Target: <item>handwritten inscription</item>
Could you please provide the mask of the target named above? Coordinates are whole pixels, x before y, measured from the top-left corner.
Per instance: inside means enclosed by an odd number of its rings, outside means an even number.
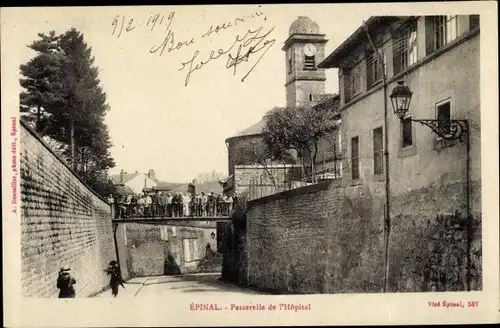
[[[275,27],[263,32],[264,26],[255,29],[250,29],[242,36],[238,34],[227,47],[220,47],[204,54],[202,54],[200,49],[195,50],[188,60],[181,62],[181,66],[177,71],[187,71],[184,83],[187,86],[193,73],[201,69],[209,63],[216,60],[225,55],[227,56],[226,69],[232,69],[233,75],[236,75],[237,69],[243,62],[248,62],[251,57],[257,58],[253,64],[243,76],[241,79],[242,83],[254,69],[269,49],[274,45],[276,40],[269,38]],[[184,37],[180,36],[173,30],[172,25],[177,13],[173,12],[167,15],[159,14],[150,15],[148,20],[144,25],[150,31],[158,30],[160,29],[166,33],[161,42],[155,44],[150,48],[149,53],[161,56],[165,54],[194,46],[198,40],[216,35],[224,31],[227,31],[240,24],[260,18],[266,21],[267,17],[263,12],[259,11],[247,16],[243,16],[218,24],[213,24],[199,37]],[[112,34],[120,38],[123,33],[127,33],[132,31],[143,24],[136,22],[133,18],[117,15],[112,22]],[[260,52],[260,56],[254,55]]]
[[[207,59],[201,60],[195,62],[200,53],[199,49],[195,51],[191,59],[181,64],[179,71],[183,70],[188,66],[188,70],[185,81],[185,86],[187,86],[189,82],[192,73],[199,70],[210,62],[219,58],[224,55],[228,54],[228,58],[226,68],[233,68],[233,76],[236,72],[236,69],[239,64],[244,61],[248,61],[250,55],[265,49],[257,61],[243,77],[241,82],[243,82],[261,60],[263,56],[275,42],[275,39],[267,40],[264,39],[274,30],[274,27],[264,34],[260,35],[263,29],[263,26],[255,30],[249,29],[243,37],[236,35],[235,39],[232,45],[225,49],[220,48],[216,50],[211,51]],[[232,56],[230,52],[234,49],[236,45],[238,45],[236,54]]]

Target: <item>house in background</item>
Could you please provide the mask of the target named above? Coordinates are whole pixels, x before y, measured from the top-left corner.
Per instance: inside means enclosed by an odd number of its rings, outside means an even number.
[[[389,223],[393,234],[430,225],[440,213],[452,217],[456,210],[462,213],[462,221],[469,209],[475,223],[480,225],[481,217],[480,83],[480,48],[479,15],[457,15],[453,16],[396,16],[372,17],[351,35],[318,66],[338,69],[340,94],[341,130],[343,157],[343,187],[350,207],[344,210],[364,219],[377,230],[383,229],[383,220],[389,203]],[[469,120],[470,155],[465,142],[442,139],[428,127],[416,123],[411,119]],[[394,113],[389,95],[400,80],[413,92],[407,116],[400,120]],[[401,252],[401,263],[393,261],[390,272],[396,272],[404,267],[405,251],[410,250],[414,242],[392,240],[393,246]],[[462,241],[465,249],[465,234],[457,232],[453,236]],[[475,229],[474,243],[480,242],[481,229]],[[437,126],[451,132],[452,126]],[[387,80],[387,88],[384,93],[384,73]],[[387,151],[388,163],[384,162]],[[471,246],[480,249],[480,244]],[[449,258],[457,255],[450,253]]]
[[[201,192],[208,194],[212,192],[215,194],[221,194],[223,193],[223,189],[219,181],[206,181],[204,182],[195,184],[195,191],[197,194],[201,194]],[[188,191],[188,183],[184,184],[182,184],[174,189],[170,190],[170,192],[175,193],[179,192],[180,193],[187,193]]]
[[[113,175],[109,178],[114,185],[122,185],[130,189],[137,194],[141,193],[145,189],[150,189],[158,185],[159,182],[156,178],[154,170],[151,170],[147,173],[140,173],[136,170],[135,173],[127,173],[122,169],[120,173],[121,174]]]
[[[184,185],[184,183],[175,183],[160,181],[157,182],[159,183],[155,186],[151,188],[151,192],[152,191],[169,192],[179,187]]]

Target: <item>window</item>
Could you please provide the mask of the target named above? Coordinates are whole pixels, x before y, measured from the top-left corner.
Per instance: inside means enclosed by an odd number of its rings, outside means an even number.
[[[450,133],[450,124],[449,120],[451,119],[451,104],[449,100],[444,102],[443,102],[436,105],[436,116],[438,121],[437,126],[438,131],[442,134],[446,134],[445,135]]]
[[[308,70],[306,69],[312,70],[316,68],[315,63],[315,56],[307,56],[306,54],[305,59],[305,69]]]
[[[382,174],[383,170],[383,130],[381,127],[374,130],[373,131],[373,141],[374,161],[374,174]]]
[[[355,69],[355,70],[351,71],[346,80],[346,87],[345,85],[346,91],[346,99],[350,99],[355,96],[361,91],[360,80],[360,75],[359,70]]]
[[[291,74],[292,72],[292,57],[291,48],[289,48],[287,52],[287,56],[288,70],[288,74]]]
[[[470,30],[472,30],[480,26],[480,15],[470,15],[469,18],[469,26]]]
[[[354,179],[359,179],[359,138],[355,137],[351,139],[351,164],[352,168],[351,173],[351,177],[354,181]]]
[[[367,57],[367,86],[370,87],[378,82],[383,79],[384,74],[386,74],[386,63],[387,65],[386,55],[382,48],[377,49],[378,53],[374,51]],[[383,62],[380,61],[382,57]]]
[[[405,117],[401,122],[401,126],[402,148],[405,148],[413,146],[412,124],[411,118],[412,117]]]
[[[378,53],[374,51],[373,58],[373,64],[372,71],[373,69],[374,82],[376,82],[382,79],[384,75],[385,71],[386,63],[386,57],[384,52],[383,49],[377,49]],[[382,58],[383,62],[382,63],[380,58]]]
[[[436,50],[440,48],[449,43],[457,38],[457,15],[453,16],[435,16],[434,21],[434,49]]]
[[[394,75],[404,70],[417,62],[417,22],[413,21],[401,32],[401,36],[397,38],[393,46],[394,52]]]
[[[312,101],[313,99],[313,98],[312,94],[309,94],[309,101]]]

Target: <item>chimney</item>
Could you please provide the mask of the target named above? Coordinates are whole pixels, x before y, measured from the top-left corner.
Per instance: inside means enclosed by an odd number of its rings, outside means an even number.
[[[152,179],[155,179],[155,173],[154,169],[149,169],[148,175],[147,176]]]
[[[137,174],[138,172],[136,169],[135,173]]]
[[[124,175],[125,173],[123,169],[120,171],[120,183],[123,183],[124,179]]]

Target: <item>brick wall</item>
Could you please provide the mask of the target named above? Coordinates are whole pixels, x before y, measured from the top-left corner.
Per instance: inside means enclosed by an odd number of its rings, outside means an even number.
[[[120,264],[124,278],[165,275],[185,273],[204,272],[208,270],[220,271],[220,265],[212,262],[217,260],[221,263],[222,258],[216,257],[211,261],[206,261],[205,256],[207,243],[211,244],[211,250],[216,251],[217,247],[216,239],[211,239],[211,233],[216,231],[215,227],[194,227],[178,225],[156,225],[137,223],[122,223],[118,225],[117,233],[118,246],[120,254]]]
[[[335,224],[331,224],[332,220],[341,220],[342,192],[338,181],[326,181],[307,187],[296,189],[262,198],[249,202],[247,216],[248,277],[248,283],[262,288],[278,290],[283,292],[304,293],[327,292],[330,284],[329,275],[333,268],[328,261],[328,255],[331,251],[332,230],[335,230]]]
[[[101,291],[109,284],[109,279],[103,270],[115,256],[110,210],[110,206],[102,199],[87,188],[29,127],[21,124],[20,168],[21,172],[21,212],[22,291],[25,297],[57,297],[56,279],[61,265],[66,264],[70,266],[77,282],[75,286],[77,297],[86,297]]]
[[[342,188],[337,181],[326,181],[318,184],[273,195],[249,202],[247,216],[247,238],[246,242],[248,283],[263,288],[277,290],[284,293],[360,293],[383,292],[386,261],[385,256],[383,204],[384,200],[383,183]],[[466,291],[467,239],[467,221],[464,214],[465,210],[460,200],[464,198],[465,187],[463,182],[432,185],[392,197],[392,223],[389,244],[389,292]],[[474,183],[471,189],[472,218],[471,249],[471,290],[482,290],[480,184]]]

